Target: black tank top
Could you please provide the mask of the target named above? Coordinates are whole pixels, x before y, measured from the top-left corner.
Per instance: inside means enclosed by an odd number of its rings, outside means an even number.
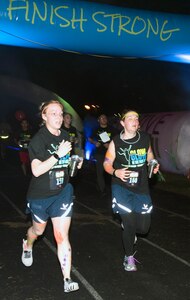
[[[127,167],[131,171],[133,171],[130,177],[127,181],[127,183],[125,183],[116,177],[112,177],[112,184],[116,183],[125,187],[135,193],[144,194],[148,194],[149,192],[148,180],[147,167],[147,155],[150,143],[150,138],[147,133],[142,131],[138,131],[135,137],[131,139],[125,140],[121,139],[120,135],[114,136],[113,141],[115,146],[115,150],[116,156],[113,166],[116,169],[124,168]]]

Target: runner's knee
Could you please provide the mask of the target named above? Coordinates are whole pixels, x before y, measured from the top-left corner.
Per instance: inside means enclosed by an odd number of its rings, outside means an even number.
[[[44,229],[42,228],[36,228],[32,227],[32,233],[37,236],[37,237],[42,235],[44,231]]]
[[[58,230],[54,230],[54,236],[57,244],[60,244],[64,242],[64,241],[67,237],[68,236]]]

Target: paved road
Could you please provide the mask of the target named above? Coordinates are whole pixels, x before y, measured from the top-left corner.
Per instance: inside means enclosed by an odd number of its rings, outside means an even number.
[[[2,164],[0,170],[0,228],[1,232],[0,239],[0,300],[59,300],[63,299],[94,300],[118,300],[122,299],[131,300],[190,300],[190,264],[189,229],[190,219],[189,202],[190,198],[159,190],[155,187],[151,189],[154,206],[151,229],[148,236],[138,239],[136,258],[139,262],[137,272],[124,272],[122,264],[124,254],[121,239],[121,230],[119,222],[112,216],[111,207],[111,196],[108,184],[108,193],[105,197],[101,197],[96,190],[94,166],[87,164],[78,174],[75,191],[76,196],[74,210],[74,215],[70,235],[73,251],[73,260],[72,277],[80,283],[80,289],[77,293],[64,294],[61,273],[57,260],[55,244],[52,234],[52,228],[50,222],[42,239],[38,240],[35,245],[33,266],[29,268],[23,266],[20,259],[22,248],[22,240],[30,223],[30,219],[26,219],[24,212],[25,202],[25,196],[28,184],[28,178],[24,177],[17,165],[10,165]]]

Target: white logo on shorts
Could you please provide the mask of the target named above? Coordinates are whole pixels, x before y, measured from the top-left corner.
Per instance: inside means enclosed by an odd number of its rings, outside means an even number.
[[[62,210],[67,210],[68,206],[68,204],[64,205],[66,204],[62,204],[62,207],[59,208]]]
[[[143,205],[142,209],[147,210],[148,210],[148,204],[143,204]]]

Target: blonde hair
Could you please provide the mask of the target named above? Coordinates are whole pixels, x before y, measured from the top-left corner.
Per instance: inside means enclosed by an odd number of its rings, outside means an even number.
[[[41,115],[44,114],[45,114],[47,107],[51,104],[56,104],[60,105],[60,106],[62,109],[63,111],[64,107],[61,102],[60,102],[57,100],[49,100],[51,101],[44,102],[43,101],[39,107],[39,110]]]

